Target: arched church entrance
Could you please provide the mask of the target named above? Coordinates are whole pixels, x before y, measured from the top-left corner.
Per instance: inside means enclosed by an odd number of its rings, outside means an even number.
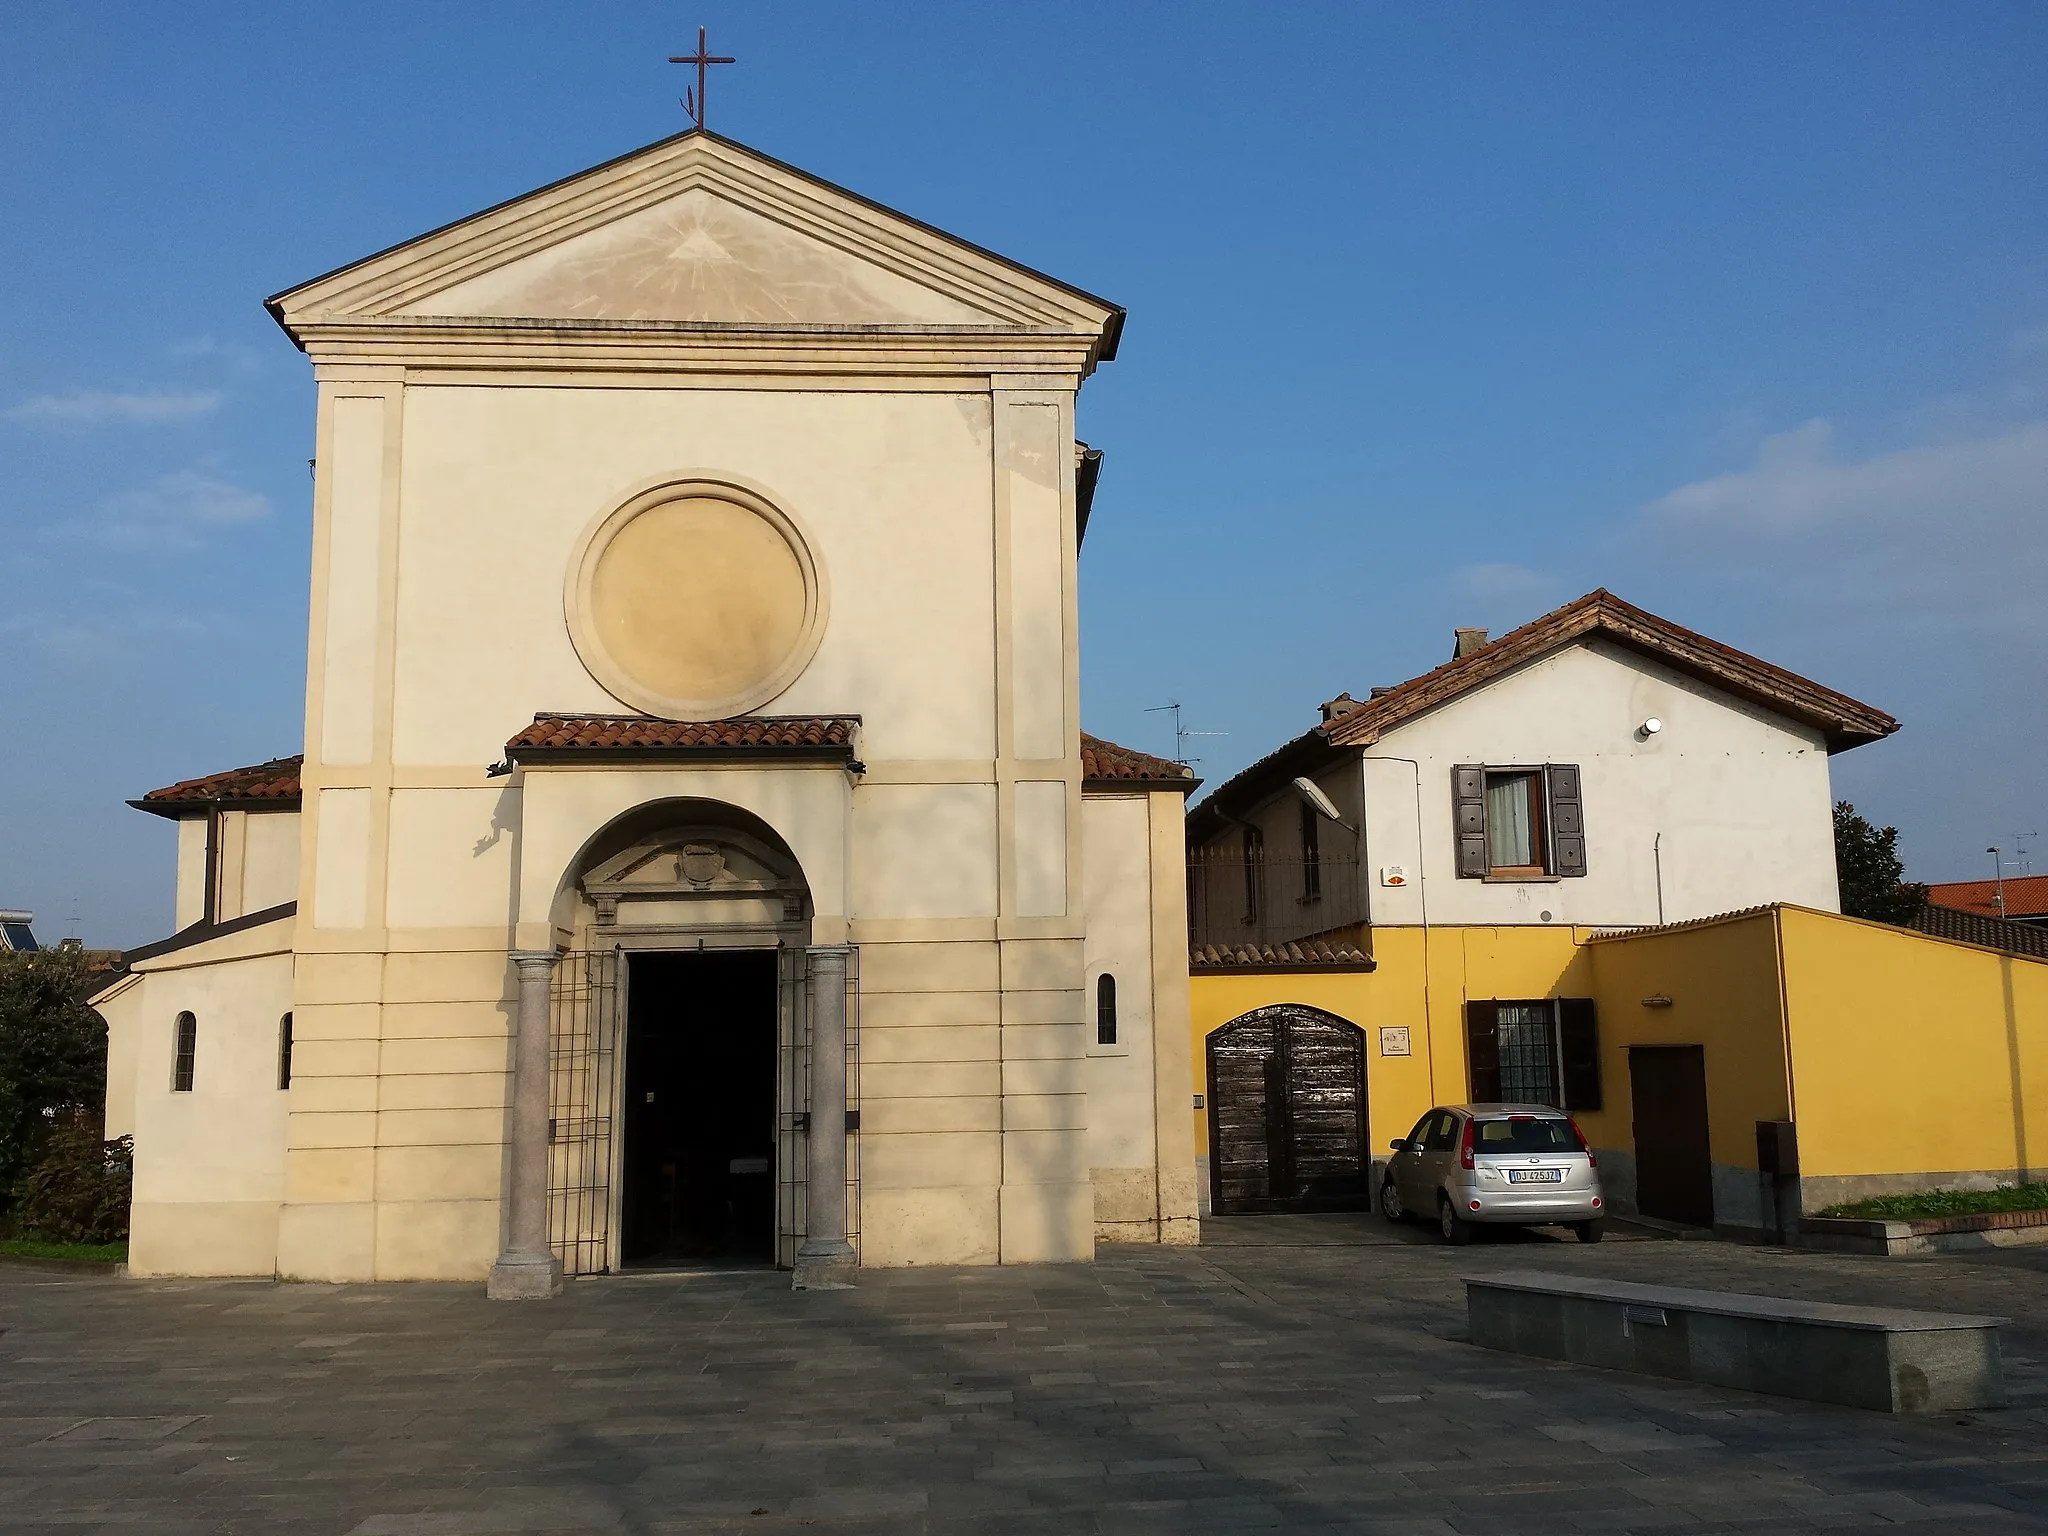
[[[802,870],[786,843],[758,817],[715,801],[679,801],[644,807],[606,828],[587,848],[557,907],[557,923],[579,935],[577,945],[556,968],[550,1020],[549,1231],[551,1246],[569,1275],[633,1269],[790,1263],[803,1236],[802,1076],[811,903]]]
[[[1212,1208],[1220,1214],[1370,1208],[1370,1164],[1364,1074],[1364,1032],[1348,1021],[1305,1005],[1279,1004],[1247,1012],[1207,1037],[1207,1064]]]

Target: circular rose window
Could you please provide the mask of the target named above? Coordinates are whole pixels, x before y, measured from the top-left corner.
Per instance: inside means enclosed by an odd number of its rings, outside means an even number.
[[[567,612],[573,643],[590,673],[617,697],[652,714],[675,719],[715,719],[753,709],[787,688],[812,656],[822,627],[823,603],[819,574],[805,542],[787,516],[751,491],[715,481],[672,482],[642,493],[602,519],[586,534],[568,577]]]

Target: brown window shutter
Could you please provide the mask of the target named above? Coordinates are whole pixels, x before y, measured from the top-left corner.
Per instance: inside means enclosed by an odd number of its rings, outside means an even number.
[[[1457,877],[1462,878],[1484,878],[1490,870],[1486,834],[1485,803],[1485,773],[1482,765],[1459,765],[1452,768],[1454,831],[1457,848]]]
[[[1579,767],[1575,765],[1552,764],[1546,770],[1548,789],[1553,865],[1551,872],[1561,877],[1584,877],[1588,865]]]
[[[1498,1022],[1498,1004],[1493,1001],[1468,1001],[1466,1005],[1469,1093],[1471,1102],[1497,1102],[1500,1097],[1500,1076]]]
[[[1601,1067],[1594,1000],[1586,998],[1560,998],[1558,1002],[1563,1108],[1570,1112],[1597,1111],[1602,1108]]]

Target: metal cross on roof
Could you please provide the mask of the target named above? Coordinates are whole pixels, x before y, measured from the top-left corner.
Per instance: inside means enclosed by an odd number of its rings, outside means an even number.
[[[736,59],[728,56],[709,56],[707,49],[707,30],[700,25],[697,52],[689,56],[671,56],[668,61],[672,64],[694,64],[697,69],[697,84],[693,93],[687,89],[682,102],[698,129],[705,127],[705,98],[708,66],[736,63]]]

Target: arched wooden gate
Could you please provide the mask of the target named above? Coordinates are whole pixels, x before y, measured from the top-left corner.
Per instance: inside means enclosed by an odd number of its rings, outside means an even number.
[[[1212,1205],[1218,1214],[1370,1208],[1370,1164],[1364,1077],[1364,1033],[1357,1025],[1305,1005],[1280,1004],[1251,1011],[1211,1034],[1206,1042]]]

